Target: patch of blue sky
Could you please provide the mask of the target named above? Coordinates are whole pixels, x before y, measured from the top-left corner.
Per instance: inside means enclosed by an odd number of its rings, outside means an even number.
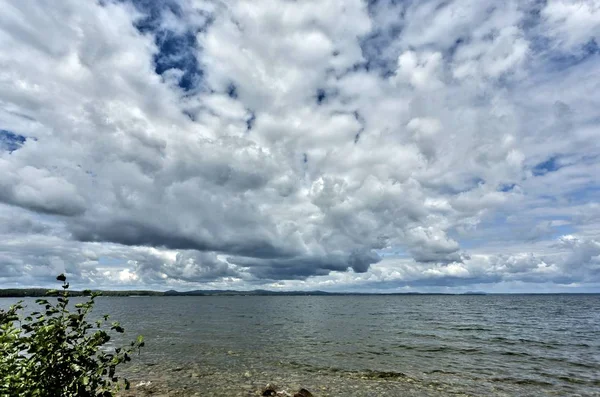
[[[520,20],[519,27],[530,34],[535,34],[539,29],[539,25],[542,21],[542,9],[547,5],[547,0],[534,0],[529,2],[524,2],[521,4],[519,4],[522,8],[524,12],[524,17]]]
[[[560,71],[596,58],[596,59],[600,58],[600,47],[594,38],[592,38],[583,45],[582,45],[580,49],[568,53],[551,51],[547,53],[546,58],[544,63],[547,70],[550,71]]]
[[[397,67],[397,51],[391,50],[389,47],[393,45],[394,40],[394,36],[389,36],[385,33],[377,33],[377,32],[365,38],[361,42],[362,53],[366,60],[365,62],[354,65],[354,71],[364,70],[368,72],[375,71],[384,77],[388,77],[394,74]],[[392,54],[396,54],[395,58]]]
[[[247,133],[248,132],[249,132],[253,129],[256,119],[256,115],[253,111],[249,111],[249,116],[246,120]]]
[[[198,30],[206,27],[197,28],[191,27],[183,31],[177,31],[166,29],[162,23],[163,14],[168,12],[180,19],[183,15],[183,11],[177,2],[170,0],[159,1],[153,0],[129,0],[145,17],[138,20],[135,26],[142,33],[154,35],[158,51],[154,56],[155,70],[157,74],[162,75],[166,72],[175,69],[181,72],[178,85],[184,92],[200,88],[203,80],[204,73],[196,56],[199,48],[196,38]]]
[[[409,258],[410,254],[400,247],[391,247],[389,248],[382,249],[376,250],[378,249],[372,251],[376,252],[381,258]]]
[[[554,172],[560,170],[564,166],[560,161],[559,156],[553,156],[542,162],[537,164],[532,168],[532,172],[534,176],[539,176],[544,175],[550,172]]]
[[[26,142],[27,138],[23,136],[8,130],[0,129],[0,151],[7,151],[11,153],[21,148],[24,143]]]
[[[600,197],[600,184],[586,186],[580,189],[577,189],[568,193],[564,196],[570,203],[575,204],[582,204],[590,202],[598,202]]]
[[[488,243],[489,236],[485,236],[481,234],[482,229],[487,228],[493,227],[493,222],[486,222],[478,225],[477,230],[473,231],[473,233],[459,233],[456,229],[451,229],[446,231],[446,235],[451,239],[459,243],[460,250],[466,250],[478,248],[484,246]],[[497,220],[498,224],[504,224],[505,220],[505,217],[501,217],[503,218],[502,222],[498,221]],[[498,215],[499,220],[500,218]]]
[[[368,11],[371,17],[375,22],[373,31],[361,39],[360,43],[363,55],[366,61],[361,67],[368,71],[372,70],[376,71],[385,77],[393,74],[397,66],[397,58],[399,50],[397,38],[401,35],[404,25],[404,12],[406,4],[411,2],[404,0],[369,0],[367,6]],[[381,18],[385,15],[389,15],[394,13],[398,18]]]
[[[154,57],[156,73],[160,75],[170,70],[175,69],[180,70],[182,74],[179,80],[179,87],[186,91],[194,89],[200,86],[204,73],[200,66],[195,54],[197,46],[195,34],[190,31],[182,35],[171,31],[162,31],[156,33],[156,41],[159,48],[159,52]]]
[[[552,238],[557,238],[561,236],[572,234],[576,232],[576,228],[570,223],[566,224],[561,224],[553,225],[554,235],[553,233]]]
[[[513,183],[510,183],[506,184],[501,184],[498,188],[497,190],[503,192],[509,192],[513,190],[517,185],[518,184]]]
[[[238,97],[237,87],[234,83],[230,83],[227,88],[227,94],[230,98],[235,99],[239,98]]]
[[[325,90],[321,88],[320,87],[317,91],[316,96],[316,101],[318,105],[321,105],[327,98],[327,94]]]
[[[478,228],[490,231],[499,235],[512,236],[517,240],[521,239],[530,240],[553,240],[563,235],[575,233],[575,227],[573,225],[571,216],[567,215],[535,216],[518,216],[507,217],[496,213],[493,217],[481,223]],[[483,239],[489,239],[493,236],[489,235]]]
[[[543,7],[545,2],[541,1],[532,3],[531,11],[525,15],[529,16],[522,21],[521,27],[525,32],[528,37],[529,45],[531,53],[538,59],[537,66],[546,72],[552,72],[561,71],[589,60],[600,55],[600,46],[596,39],[592,37],[577,48],[570,48],[568,52],[563,48],[552,38],[545,35],[539,30],[540,16],[540,11]]]

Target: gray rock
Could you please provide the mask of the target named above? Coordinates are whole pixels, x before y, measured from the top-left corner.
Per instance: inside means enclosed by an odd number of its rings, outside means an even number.
[[[262,396],[276,396],[277,394],[277,388],[276,386],[271,384],[267,384],[267,386],[262,390],[261,395]]]
[[[299,390],[293,397],[314,397],[312,393],[309,391],[303,388]]]

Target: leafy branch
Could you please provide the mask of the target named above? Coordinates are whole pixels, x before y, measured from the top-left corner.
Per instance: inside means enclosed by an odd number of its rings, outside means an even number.
[[[76,397],[109,397],[122,388],[129,389],[129,383],[126,378],[119,377],[116,373],[117,366],[130,361],[133,353],[145,345],[141,335],[127,346],[116,348],[110,351],[102,347],[111,340],[110,332],[123,333],[125,329],[117,322],[109,323],[109,316],[105,315],[100,319],[92,323],[87,320],[100,293],[93,293],[89,290],[82,292],[88,299],[84,302],[74,304],[74,312],[69,309],[69,284],[62,273],[56,279],[62,282],[62,291],[53,290],[48,292],[49,299],[36,299],[39,309],[21,319],[19,314],[24,308],[22,300],[5,311],[0,311],[0,396],[45,397],[55,396]],[[56,303],[51,302],[52,297],[56,297]]]

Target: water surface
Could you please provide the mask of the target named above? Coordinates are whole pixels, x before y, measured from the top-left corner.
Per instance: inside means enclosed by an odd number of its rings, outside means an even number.
[[[276,296],[99,298],[97,311],[110,313],[124,325],[131,340],[137,333],[145,336],[147,346],[131,370],[137,380],[156,378],[157,382],[169,382],[169,389],[184,388],[183,395],[217,395],[224,390],[240,390],[239,395],[248,395],[263,382],[274,381],[278,383],[312,387],[317,395],[457,395],[600,395],[600,295],[518,295],[452,296],[411,295],[405,296]],[[1,299],[0,306],[6,306],[10,300]]]

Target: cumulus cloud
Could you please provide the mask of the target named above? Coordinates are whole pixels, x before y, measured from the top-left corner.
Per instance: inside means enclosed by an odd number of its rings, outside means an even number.
[[[552,38],[557,48],[562,51],[569,52],[573,51],[578,52],[584,50],[583,47],[593,41],[597,47],[600,37],[600,6],[596,1],[592,0],[567,1],[563,0],[552,0],[546,4],[541,13],[544,19],[546,26],[548,36]]]
[[[249,288],[256,285],[291,288],[456,287],[480,283],[491,286],[510,282],[598,285],[599,218],[597,214],[598,109],[598,8],[593,1],[507,2],[495,4],[472,0],[406,2],[346,0],[289,2],[284,0],[216,2],[209,0],[66,2],[50,8],[42,2],[7,1],[0,16],[0,51],[11,56],[0,59],[0,208],[1,212],[0,281],[14,285],[42,285],[54,271],[67,271],[84,284],[112,286]]]

